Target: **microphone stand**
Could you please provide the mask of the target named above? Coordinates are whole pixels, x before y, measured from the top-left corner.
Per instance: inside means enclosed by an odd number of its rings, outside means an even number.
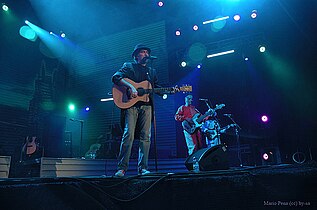
[[[83,127],[84,121],[82,120],[78,121],[80,122],[80,131],[81,129],[80,136],[80,151],[79,152],[81,157],[82,155],[82,151],[83,137]]]
[[[243,167],[241,156],[240,140],[239,137],[239,130],[241,130],[241,128],[235,121],[232,117],[231,115],[227,115],[234,124],[235,126],[235,133],[237,145],[237,154],[240,165],[240,167]]]
[[[150,62],[150,66],[149,64],[150,69],[147,75],[150,83],[152,87],[153,92],[150,93],[152,97],[151,96],[152,102],[153,121],[154,136],[153,140],[154,144],[154,148],[155,166],[155,171],[158,172],[157,148],[156,139],[157,141],[157,134],[156,117],[155,105],[154,96],[154,84],[152,79],[151,78],[150,71],[154,72],[153,71],[153,61],[151,58]]]
[[[74,121],[80,122],[80,142],[79,155],[81,158],[82,154],[82,150],[83,138],[83,128],[84,120],[74,119],[72,118],[69,120]]]
[[[210,109],[211,109],[210,105],[209,105],[207,100],[204,100],[204,101],[206,104],[209,110]]]

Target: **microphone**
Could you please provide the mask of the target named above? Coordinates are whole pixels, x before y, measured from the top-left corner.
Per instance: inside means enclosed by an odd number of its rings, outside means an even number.
[[[208,99],[200,98],[198,99],[201,101],[208,101]]]
[[[223,114],[223,116],[231,117],[233,115],[231,114]]]
[[[146,60],[146,59],[153,60],[158,59],[157,56],[148,56],[143,58]]]

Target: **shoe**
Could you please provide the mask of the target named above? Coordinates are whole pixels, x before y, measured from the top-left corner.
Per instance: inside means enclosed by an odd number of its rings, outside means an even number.
[[[138,174],[141,175],[145,175],[151,173],[151,172],[145,169],[140,169],[142,170],[139,170]]]
[[[125,170],[121,169],[119,170],[115,173],[115,177],[123,177],[125,174]]]

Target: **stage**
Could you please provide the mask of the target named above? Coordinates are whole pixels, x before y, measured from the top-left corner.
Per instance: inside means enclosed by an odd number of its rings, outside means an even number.
[[[317,193],[317,165],[314,161],[300,165],[294,164],[284,164],[268,166],[248,167],[237,167],[226,170],[202,171],[198,173],[170,169],[170,171],[166,168],[161,171],[144,176],[140,176],[129,173],[123,178],[117,178],[110,175],[42,178],[13,178],[1,179],[0,190],[1,209],[280,209],[284,207],[288,209],[298,208],[309,209],[316,209]]]

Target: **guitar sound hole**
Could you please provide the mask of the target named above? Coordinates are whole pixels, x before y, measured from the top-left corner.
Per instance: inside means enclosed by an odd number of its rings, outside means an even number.
[[[145,93],[145,89],[141,88],[139,88],[137,90],[138,92],[138,96],[143,96]]]

